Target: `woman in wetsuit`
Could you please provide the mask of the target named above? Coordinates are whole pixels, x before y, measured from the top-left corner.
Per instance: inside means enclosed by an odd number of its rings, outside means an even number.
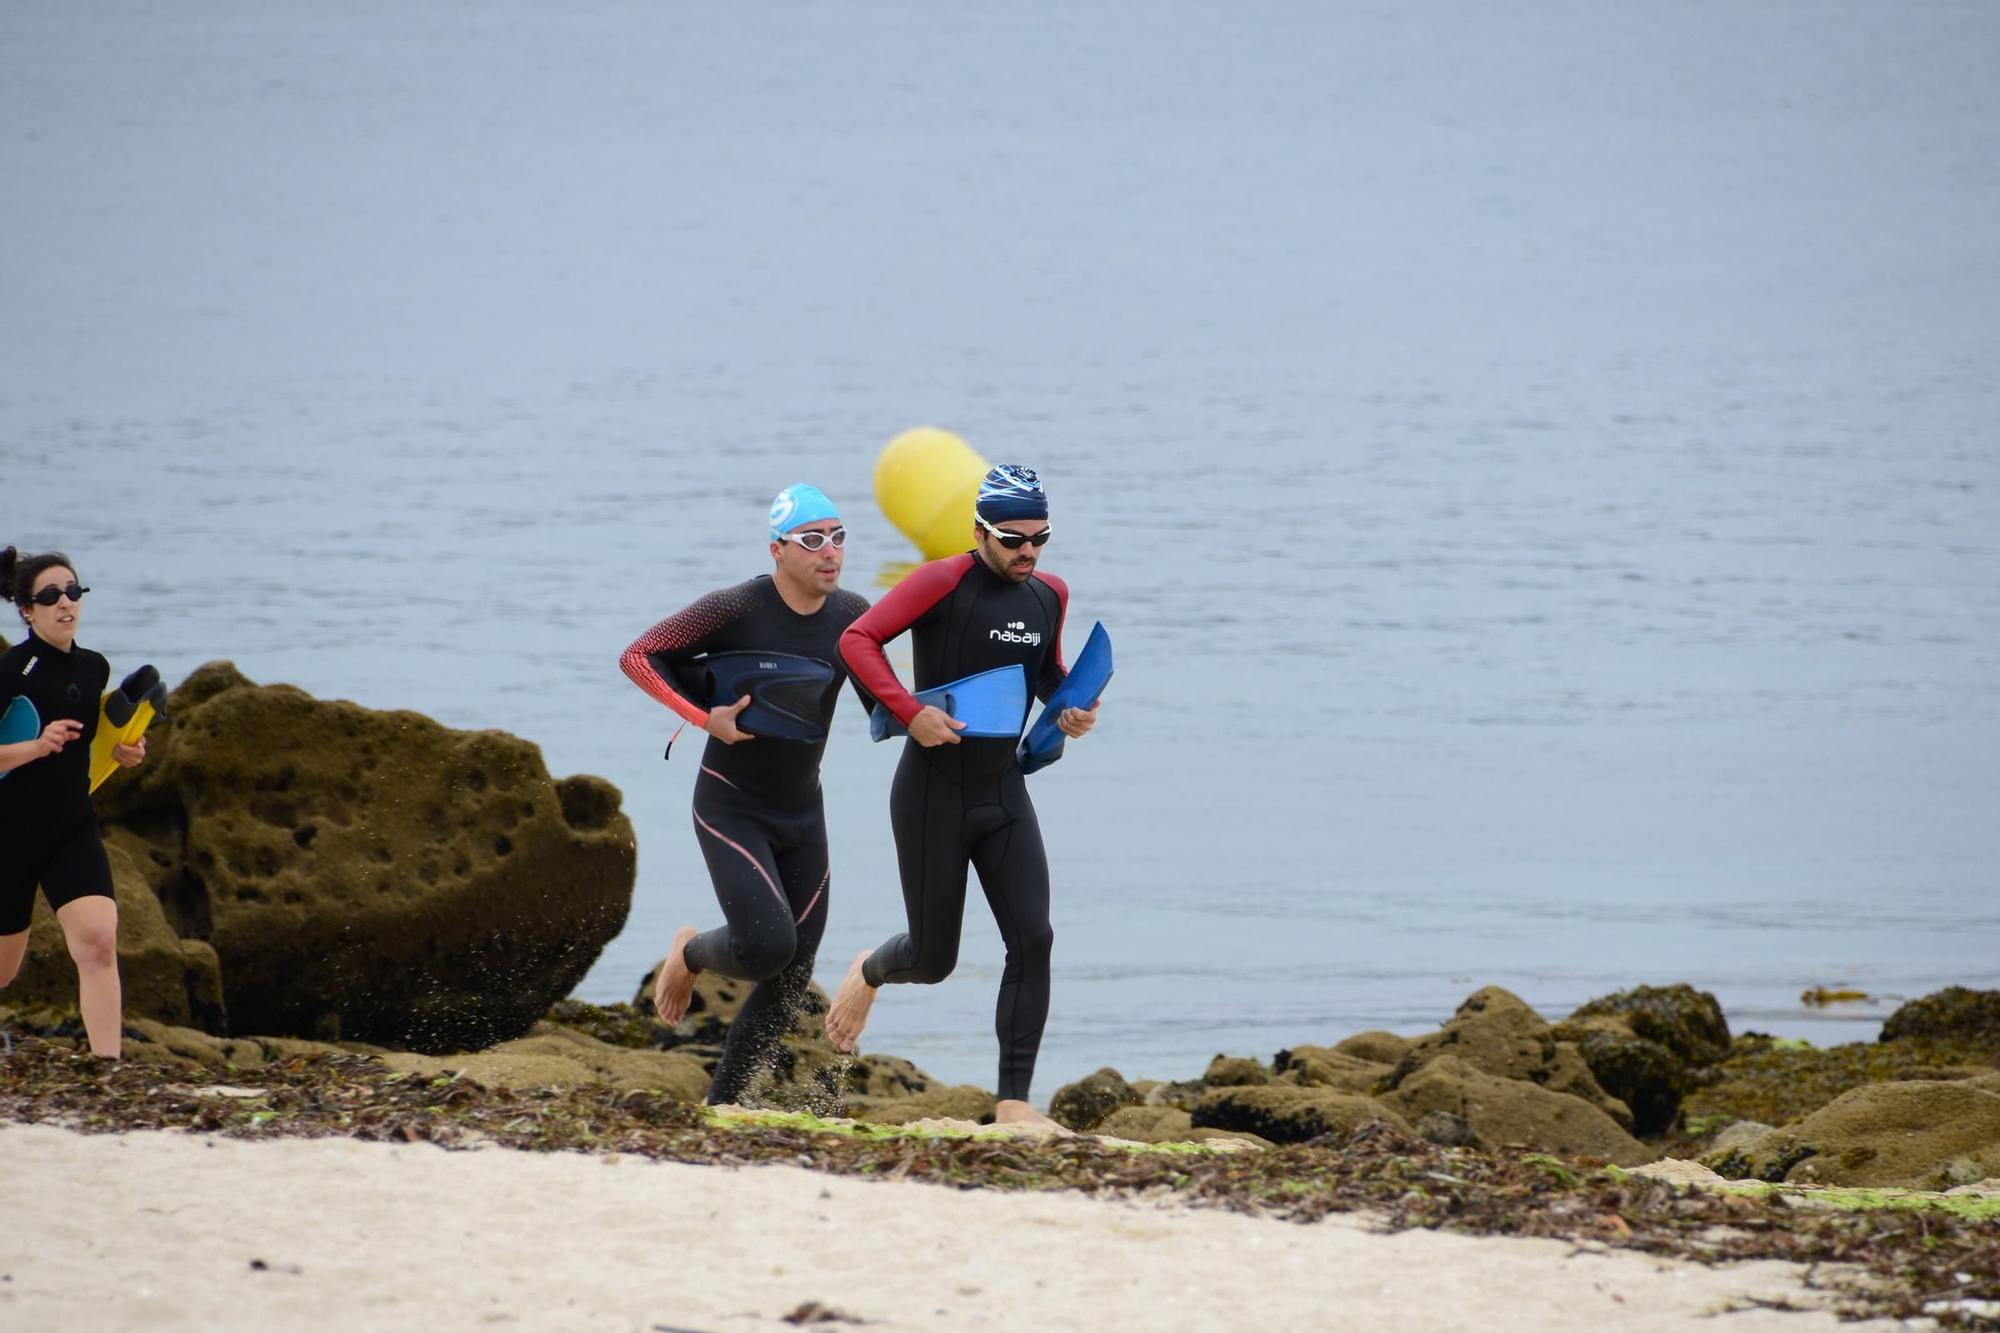
[[[0,989],[15,979],[26,957],[35,891],[38,885],[54,910],[79,977],[79,1005],[92,1052],[107,1059],[120,1056],[122,995],[117,963],[117,912],[110,869],[97,824],[89,790],[90,752],[110,671],[105,657],[75,644],[84,593],[70,558],[58,552],[24,557],[10,546],[0,553],[0,580],[28,630],[26,640],[0,655],[0,713],[22,697],[34,704],[42,729],[34,738],[0,746],[0,950]],[[145,756],[144,740],[113,750],[120,766],[135,767]]]
[[[837,587],[846,534],[831,503],[816,488],[797,484],[778,495],[769,516],[773,573],[707,595],[652,627],[624,650],[620,668],[646,693],[710,734],[694,789],[693,825],[727,924],[703,933],[688,925],[677,931],[656,975],[654,998],[661,1020],[671,1026],[686,1014],[696,974],[706,971],[756,983],[730,1029],[707,1096],[710,1104],[732,1103],[752,1093],[804,998],[828,912],[829,856],[819,773],[829,720],[847,675],[836,650],[841,634],[868,606],[866,599]],[[696,684],[705,657],[747,651],[807,659],[826,668],[816,697],[789,702],[807,740],[756,734],[751,695],[717,705]]]

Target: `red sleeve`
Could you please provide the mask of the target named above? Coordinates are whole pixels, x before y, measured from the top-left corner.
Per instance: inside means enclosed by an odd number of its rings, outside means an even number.
[[[886,657],[884,646],[912,626],[957,587],[975,557],[968,553],[921,565],[842,632],[838,651],[854,679],[906,727],[922,707],[897,678]]]
[[[1036,682],[1036,696],[1045,703],[1069,672],[1062,648],[1062,637],[1066,624],[1069,594],[1066,582],[1052,574],[1038,572],[1033,576],[1045,583],[1055,593],[1058,603],[1057,620],[1052,653],[1044,662],[1040,680]]]
[[[640,689],[694,725],[706,728],[708,709],[679,692],[659,670],[650,655],[657,654],[671,662],[688,661],[699,654],[716,632],[739,617],[747,607],[747,598],[740,587],[707,594],[683,610],[657,623],[633,642],[621,655],[620,668]]]

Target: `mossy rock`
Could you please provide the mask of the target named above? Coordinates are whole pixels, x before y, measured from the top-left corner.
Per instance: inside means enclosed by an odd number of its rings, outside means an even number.
[[[934,1086],[934,1080],[911,1062],[900,1057],[876,1054],[852,1057],[844,1072],[844,1090],[852,1095],[887,1100],[909,1097],[927,1091]]]
[[[1731,1033],[1718,1000],[1710,993],[1679,983],[1665,987],[1642,986],[1589,1001],[1570,1014],[1571,1021],[1607,1016],[1621,1021],[1633,1034],[1663,1046],[1685,1066],[1699,1067],[1714,1064],[1729,1055],[1732,1045]]]
[[[1501,987],[1484,987],[1468,998],[1438,1032],[1412,1041],[1384,1083],[1384,1092],[1395,1090],[1435,1060],[1448,1057],[1491,1076],[1520,1081],[1589,1102],[1622,1127],[1632,1124],[1631,1112],[1623,1102],[1607,1093],[1598,1083],[1573,1043],[1559,1041],[1548,1023],[1533,1008]]]
[[[167,713],[149,732],[149,761],[98,793],[99,817],[143,844],[147,875],[175,934],[210,944],[218,957],[230,1031],[371,1042],[437,1053],[482,1047],[523,1034],[574,987],[626,921],[637,850],[615,786],[593,777],[551,778],[535,745],[497,731],[454,731],[414,712],[373,710],[279,685],[255,686],[224,662],[198,668],[170,697]]]
[[[702,1102],[710,1079],[698,1061],[678,1052],[633,1049],[610,1045],[576,1030],[541,1023],[527,1036],[479,1052],[432,1056],[403,1052],[385,1053],[383,1062],[400,1071],[431,1076],[461,1076],[488,1087],[513,1089],[602,1086],[625,1090],[654,1090],[685,1102]]]
[[[1202,1097],[1191,1115],[1193,1128],[1249,1132],[1273,1143],[1302,1143],[1329,1133],[1350,1131],[1373,1120],[1387,1121],[1407,1134],[1411,1127],[1398,1111],[1366,1096],[1329,1090],[1276,1084],[1264,1086],[1235,1086],[1213,1089]]]
[[[1730,1057],[1715,1068],[1713,1078],[1693,1086],[1684,1097],[1682,1111],[1689,1122],[1752,1120],[1781,1126],[1807,1115],[1853,1089],[1875,1083],[1931,1079],[1955,1082],[1991,1072],[1991,1067],[1960,1063],[1965,1053],[1920,1037],[1891,1042],[1854,1042],[1827,1048],[1780,1042],[1762,1034],[1746,1033],[1736,1039]]]
[[[1363,1058],[1335,1048],[1301,1045],[1277,1052],[1273,1064],[1277,1080],[1303,1087],[1321,1087],[1367,1095],[1382,1087],[1393,1070],[1393,1065]]]
[[[1449,1055],[1479,1070],[1502,1078],[1529,1079],[1549,1068],[1556,1054],[1548,1023],[1531,1007],[1501,987],[1485,987],[1468,997],[1439,1031],[1410,1041],[1388,1079],[1389,1087],[1395,1088],[1434,1059]]]
[[[644,1006],[622,1002],[609,1005],[597,1005],[575,999],[564,999],[552,1007],[545,1016],[545,1021],[582,1032],[610,1045],[631,1049],[663,1049],[669,1044],[665,1039],[668,1031],[658,1021],[649,1002]]]
[[[1690,1078],[1681,1060],[1666,1046],[1633,1033],[1618,1018],[1594,1017],[1555,1025],[1553,1035],[1574,1045],[1599,1087],[1630,1109],[1631,1120],[1628,1128],[1644,1138],[1666,1134],[1674,1128]]]
[[[1924,1040],[1948,1044],[1965,1049],[2000,1055],[2000,991],[1971,989],[1954,986],[1903,1004],[1885,1021],[1879,1037],[1881,1042]]]
[[[1137,1107],[1141,1098],[1117,1070],[1107,1067],[1058,1090],[1051,1099],[1049,1113],[1052,1119],[1077,1133],[1090,1131],[1112,1112],[1123,1107]]]
[[[1191,1112],[1194,1106],[1209,1089],[1204,1081],[1197,1079],[1169,1082],[1154,1083],[1142,1094],[1142,1106],[1165,1106]]]
[[[1945,1190],[2000,1174],[2000,1093],[1966,1081],[1927,1080],[1869,1085],[1851,1090],[1815,1112],[1745,1143],[1717,1150],[1701,1160],[1726,1178],[1807,1184]]]
[[[1112,1112],[1096,1126],[1093,1132],[1110,1137],[1144,1143],[1177,1142],[1190,1141],[1194,1130],[1191,1114],[1172,1106],[1125,1106]]]
[[[1349,1037],[1337,1043],[1333,1049],[1343,1054],[1367,1061],[1393,1066],[1399,1062],[1410,1046],[1412,1039],[1382,1030],[1369,1030]]]
[[[1271,1083],[1272,1071],[1254,1059],[1217,1054],[1211,1061],[1200,1081],[1207,1087],[1256,1086]]]
[[[1497,1077],[1448,1054],[1431,1061],[1382,1099],[1413,1121],[1440,1110],[1463,1119],[1483,1142],[1497,1147],[1515,1145],[1568,1156],[1593,1156],[1620,1166],[1638,1165],[1660,1156],[1636,1140],[1599,1106],[1571,1094],[1555,1092],[1525,1080]]]
[[[928,1119],[952,1119],[982,1123],[991,1122],[998,1101],[991,1093],[970,1084],[931,1088],[910,1096],[891,1100],[870,1108],[856,1118],[869,1123],[900,1125]]]

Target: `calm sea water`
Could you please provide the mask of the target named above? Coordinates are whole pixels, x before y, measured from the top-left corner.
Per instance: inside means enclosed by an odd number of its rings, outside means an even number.
[[[2000,986],[2000,249],[1999,11],[1987,4],[1549,5],[1019,5],[259,4],[0,6],[0,432],[6,541],[70,549],[94,587],[84,641],[174,677],[223,656],[255,678],[533,738],[554,768],[617,781],[641,839],[634,914],[582,992],[623,999],[678,925],[717,916],[688,824],[691,751],[660,763],[670,719],[616,671],[626,641],[696,595],[764,568],[759,518],[775,489],[811,478],[847,509],[850,584],[865,591],[913,553],[871,503],[873,456],[901,428],[936,423],[1047,476],[1078,629],[1105,620],[1121,664],[1097,734],[1034,783],[1055,871],[1056,983],[1039,1093],[1104,1063],[1154,1076],[1373,1027],[1425,1031],[1480,984],[1506,985],[1552,1016],[1613,988],[1685,980],[1717,992],[1736,1026],[1830,1040],[1866,1037],[1894,1001],[1952,983]],[[824,769],[836,870],[822,981],[902,923],[885,811],[894,746],[872,746],[849,699]],[[886,992],[868,1040],[954,1080],[991,1082],[998,934],[975,902],[959,973],[941,987]],[[1834,1014],[1803,1009],[1802,989],[1843,982],[1881,998]]]

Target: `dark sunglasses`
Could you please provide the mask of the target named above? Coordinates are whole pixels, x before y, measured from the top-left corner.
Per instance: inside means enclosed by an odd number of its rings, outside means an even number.
[[[82,597],[91,590],[72,580],[66,587],[47,586],[32,595],[30,601],[43,607],[54,607],[65,597],[74,602],[80,603]]]
[[[843,527],[837,527],[829,531],[820,531],[816,530],[781,534],[777,540],[784,542],[792,542],[809,552],[818,552],[829,542],[836,548],[843,548],[847,537],[847,530]]]
[[[1046,527],[1039,532],[1031,535],[1007,532],[996,527],[982,517],[975,515],[976,522],[983,528],[1004,548],[1011,551],[1018,550],[1025,544],[1031,544],[1038,549],[1046,545],[1052,536],[1052,527]]]

